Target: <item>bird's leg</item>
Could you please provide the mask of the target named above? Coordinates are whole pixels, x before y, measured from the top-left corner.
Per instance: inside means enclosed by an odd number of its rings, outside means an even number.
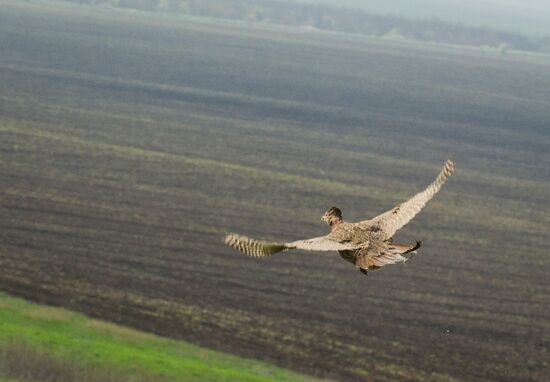
[[[409,253],[405,255],[401,255],[407,260],[404,261],[408,261],[410,260],[414,257],[415,253]]]

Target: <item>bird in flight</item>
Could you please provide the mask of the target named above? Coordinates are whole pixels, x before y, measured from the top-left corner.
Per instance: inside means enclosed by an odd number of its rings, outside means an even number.
[[[284,243],[270,242],[252,239],[238,234],[229,234],[225,236],[225,244],[250,256],[259,257],[269,256],[279,252],[295,249],[300,249],[310,251],[337,251],[343,259],[355,265],[362,273],[367,274],[367,270],[375,270],[387,265],[404,262],[408,260],[415,254],[421,243],[417,241],[414,245],[395,244],[392,239],[393,235],[413,218],[440,189],[450,176],[455,168],[452,160],[447,160],[439,175],[428,187],[411,198],[388,211],[371,219],[353,223],[344,221],[341,210],[336,207],[329,208],[324,214],[321,219],[330,226],[331,232],[324,236]]]

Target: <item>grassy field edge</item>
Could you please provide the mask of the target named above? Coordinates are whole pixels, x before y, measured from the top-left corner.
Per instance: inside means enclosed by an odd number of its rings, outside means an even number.
[[[27,344],[40,353],[47,353],[51,358],[80,370],[103,369],[103,375],[118,375],[117,380],[206,381],[314,381],[314,379],[287,371],[262,362],[238,357],[206,349],[181,341],[167,339],[103,321],[93,319],[64,309],[35,304],[0,292],[0,373],[0,380],[10,380],[15,375],[6,375],[7,361],[10,346],[21,347],[20,343]]]

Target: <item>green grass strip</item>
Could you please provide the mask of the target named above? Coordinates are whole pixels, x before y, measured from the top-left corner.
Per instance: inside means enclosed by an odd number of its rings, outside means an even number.
[[[84,367],[108,367],[128,371],[129,375],[135,375],[141,372],[161,377],[171,381],[312,381],[315,379],[290,372],[259,361],[242,358],[205,349],[182,341],[170,340],[114,324],[88,318],[80,314],[61,309],[34,304],[0,293],[0,343],[14,338],[23,340],[61,359],[68,360]]]

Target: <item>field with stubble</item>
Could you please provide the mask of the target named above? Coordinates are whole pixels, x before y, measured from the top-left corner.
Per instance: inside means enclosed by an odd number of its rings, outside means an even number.
[[[550,222],[550,57],[388,40],[286,28],[47,3],[22,3],[0,0],[0,291],[83,312],[94,317],[243,356],[252,357],[315,376],[345,381],[544,381],[549,379],[550,315],[550,260],[546,243]],[[456,162],[456,172],[442,191],[414,221],[398,234],[399,241],[423,240],[423,250],[413,261],[364,276],[334,253],[287,253],[261,260],[251,259],[224,246],[221,238],[228,230],[266,239],[287,240],[318,236],[328,230],[319,219],[326,208],[336,204],[350,221],[368,218],[389,209],[430,183],[448,156]]]

